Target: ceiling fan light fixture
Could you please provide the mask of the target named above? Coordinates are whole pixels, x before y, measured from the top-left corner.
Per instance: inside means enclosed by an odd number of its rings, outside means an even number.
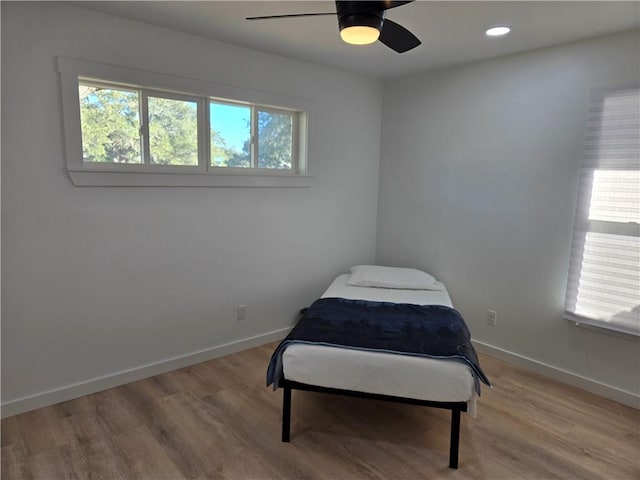
[[[346,43],[356,45],[364,45],[371,44],[377,41],[380,35],[383,23],[383,12],[380,15],[371,13],[348,13],[344,14],[339,14],[338,21],[341,39]]]
[[[345,43],[356,45],[364,45],[371,44],[377,41],[380,35],[380,31],[374,27],[359,25],[344,27],[340,32],[340,36]]]
[[[347,1],[335,0],[336,12],[316,12],[246,17],[247,20],[258,20],[333,15],[337,15],[339,31],[342,40],[347,44],[360,45],[367,45],[379,41],[384,45],[398,53],[403,53],[413,49],[421,44],[420,40],[407,29],[401,25],[391,20],[385,19],[386,11],[411,3],[416,0],[383,1],[379,0],[361,0]]]

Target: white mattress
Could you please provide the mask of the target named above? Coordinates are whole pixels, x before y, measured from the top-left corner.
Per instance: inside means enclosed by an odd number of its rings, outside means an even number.
[[[314,345],[296,344],[288,346],[283,355],[284,376],[289,380],[312,385],[430,401],[472,402],[472,411],[475,404],[474,378],[469,367],[463,363],[452,361]],[[452,306],[451,300],[444,284],[441,290],[401,290],[350,286],[346,284],[349,275],[343,274],[334,280],[322,297],[333,297],[425,305],[430,304]]]

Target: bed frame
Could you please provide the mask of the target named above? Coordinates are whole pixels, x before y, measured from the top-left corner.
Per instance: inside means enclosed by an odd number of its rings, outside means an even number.
[[[451,423],[450,442],[449,467],[453,469],[458,469],[458,464],[460,425],[461,412],[467,412],[467,402],[441,402],[429,401],[375,394],[346,390],[329,388],[305,384],[287,380],[282,377],[277,385],[283,389],[282,442],[290,442],[291,406],[291,390],[298,390],[332,394],[388,401],[392,402],[431,407],[452,410]]]

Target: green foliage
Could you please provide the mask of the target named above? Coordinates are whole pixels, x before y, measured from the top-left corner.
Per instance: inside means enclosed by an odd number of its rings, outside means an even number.
[[[105,89],[80,85],[80,107],[82,130],[83,158],[88,162],[130,163],[142,163],[140,134],[138,97],[137,92],[113,89]]]
[[[142,164],[142,137],[140,131],[140,103],[138,91],[116,88],[79,85],[83,157],[85,162]],[[149,156],[152,164],[163,165],[198,165],[198,123],[196,102],[148,96],[149,135]],[[258,168],[290,169],[292,160],[292,115],[258,110]],[[251,141],[247,138],[241,150],[229,147],[219,133],[211,128],[211,162],[213,166],[251,168]],[[250,133],[251,125],[247,120],[246,131]]]
[[[149,127],[150,159],[152,164],[171,165],[198,165],[197,112],[197,104],[193,102],[154,97],[148,97]]]
[[[290,169],[292,165],[292,116],[288,114],[280,114],[264,111],[258,111],[258,157],[257,167],[268,169]],[[224,163],[219,163],[217,156],[215,165],[233,167],[251,167],[251,143],[249,139],[244,142],[242,152],[224,148],[224,140],[220,139],[217,145],[225,151]],[[247,122],[246,130],[250,132],[250,122]]]
[[[258,163],[258,168],[286,169],[290,169],[292,160],[292,116],[287,114],[280,114],[263,111],[258,111],[258,150],[259,154]]]
[[[226,145],[224,138],[213,129],[210,132],[210,140],[211,138],[210,149],[211,161],[212,165],[221,167],[228,166],[230,156],[230,152]]]
[[[223,137],[212,129],[211,132],[211,153],[212,165],[222,167],[251,168],[250,143],[248,139],[244,144],[242,152],[229,147],[228,147]],[[247,125],[247,129],[249,129],[251,125]]]

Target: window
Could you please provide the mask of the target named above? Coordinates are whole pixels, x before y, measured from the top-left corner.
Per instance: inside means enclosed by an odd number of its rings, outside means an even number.
[[[80,110],[82,130],[83,160],[90,163],[113,163],[136,164],[142,163],[142,149],[140,133],[139,99],[137,92],[120,88],[101,87],[90,83],[79,83]]]
[[[142,110],[147,112],[147,124],[143,130],[145,159],[145,163],[157,165],[174,165],[197,166],[199,162],[198,139],[198,115],[199,103],[197,99],[179,98],[169,98],[160,96],[142,95],[143,106]]]
[[[590,108],[581,172],[565,308],[565,318],[578,322],[640,336],[640,90],[634,89],[609,93],[593,102]]]
[[[289,171],[295,168],[294,139],[296,112],[208,99],[111,84],[104,81],[80,78],[78,83],[82,138],[83,162],[99,164],[123,164],[183,166],[196,167],[203,163],[210,167],[221,168],[263,169]],[[205,148],[201,148],[198,136],[202,106],[206,102],[209,108],[210,158],[205,162]]]
[[[295,153],[294,149],[296,124],[295,113],[272,108],[240,105],[209,100],[211,151],[210,165],[214,167],[267,169],[274,170],[290,170],[295,167]]]
[[[63,114],[68,171],[75,186],[308,186],[306,155],[306,123],[308,103],[304,100],[180,77],[59,57],[58,68],[61,75]]]
[[[209,107],[210,113],[211,163],[214,167],[227,167],[250,168],[252,164],[250,145],[252,139],[251,130],[252,109],[247,106],[211,102]]]

